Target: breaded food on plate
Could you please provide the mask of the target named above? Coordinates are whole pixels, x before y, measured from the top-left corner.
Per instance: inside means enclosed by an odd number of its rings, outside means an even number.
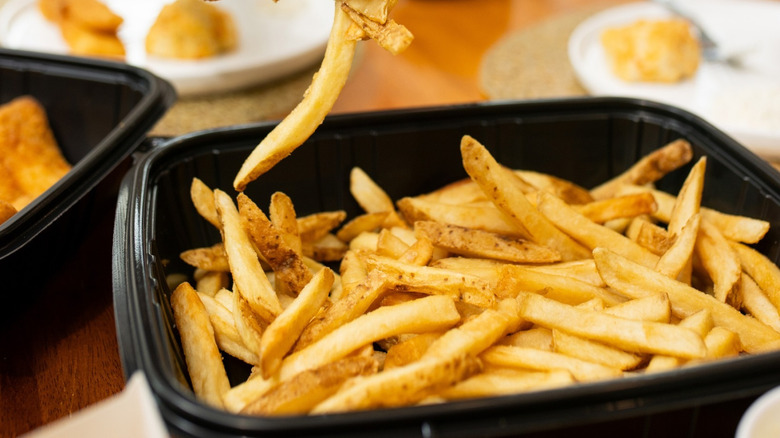
[[[31,96],[22,96],[0,106],[0,199],[13,206],[16,210],[20,210],[61,178],[71,169],[71,165],[64,158],[51,130],[44,108]]]
[[[163,7],[156,20],[149,31],[145,42],[147,53],[160,57],[184,59],[197,59],[211,57],[234,50],[237,45],[237,34],[233,18],[226,12],[214,5],[206,3],[201,0],[178,0]]]

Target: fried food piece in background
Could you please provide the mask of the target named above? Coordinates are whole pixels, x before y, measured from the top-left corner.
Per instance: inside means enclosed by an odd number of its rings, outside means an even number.
[[[20,210],[56,182],[69,171],[71,167],[62,154],[51,130],[44,108],[31,96],[22,96],[0,106],[0,198],[11,204],[16,210]]]
[[[145,42],[146,52],[152,55],[169,58],[188,59],[197,59],[210,57],[229,52],[235,49],[237,45],[237,32],[232,17],[227,13],[214,5],[206,3],[201,0],[178,0],[163,7],[147,35]]]
[[[606,29],[601,36],[601,41],[607,55],[613,74],[626,81],[640,81],[674,83],[693,76],[697,71],[700,61],[700,46],[688,23],[682,19],[648,20],[643,19],[626,26]]]
[[[125,52],[124,46],[116,34],[123,21],[122,17],[116,14],[103,3],[98,0],[39,0],[38,5],[40,11],[45,18],[58,26],[65,41],[73,54],[91,56],[124,56]]]

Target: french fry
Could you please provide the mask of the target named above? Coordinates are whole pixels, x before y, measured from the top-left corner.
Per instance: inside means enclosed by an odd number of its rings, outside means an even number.
[[[278,298],[261,266],[251,241],[245,230],[239,213],[235,205],[228,195],[220,190],[214,190],[215,202],[222,226],[223,241],[233,277],[237,289],[247,300],[252,309],[268,322],[272,321],[282,310]]]
[[[508,221],[503,213],[493,206],[487,208],[480,206],[461,204],[451,204],[433,201],[423,197],[408,197],[400,199],[397,204],[399,209],[407,220],[411,222],[422,220],[429,220],[441,223],[473,229],[488,231],[510,236],[527,237],[527,233]]]
[[[224,352],[249,364],[255,364],[259,363],[259,359],[256,353],[247,348],[236,327],[233,312],[227,308],[214,298],[204,294],[198,293],[198,296],[203,304],[208,314],[214,333],[217,346]]]
[[[732,242],[731,245],[738,255],[742,268],[757,284],[776,308],[780,309],[780,268],[776,265],[767,257],[754,249],[742,244]]]
[[[496,292],[500,297],[513,297],[524,291],[543,291],[548,297],[570,304],[578,304],[594,298],[599,298],[609,305],[614,305],[626,300],[622,297],[604,288],[598,287],[571,277],[544,272],[517,265],[505,265],[502,270]]]
[[[336,2],[334,21],[321,66],[300,103],[259,143],[243,163],[233,182],[234,188],[238,191],[243,191],[249,182],[253,181],[291,153],[311,136],[333,106],[348,78],[357,42],[350,34],[349,30],[353,23],[348,14],[342,10],[340,2]]]
[[[341,358],[361,347],[378,340],[402,333],[419,333],[442,330],[450,327],[461,319],[452,299],[441,296],[430,296],[395,306],[378,308],[343,325],[329,333],[314,343],[288,356],[283,360],[279,373],[280,379],[285,380],[302,371],[314,368]]]
[[[569,385],[576,382],[570,372],[560,370],[541,372],[506,370],[499,372],[484,372],[462,381],[453,386],[438,393],[438,395],[448,400],[452,400],[515,394],[548,389]]]
[[[559,252],[563,261],[589,258],[589,251],[562,232],[551,223],[528,202],[518,183],[519,178],[509,170],[500,166],[490,154],[487,149],[474,139],[468,136],[464,136],[461,143],[461,150],[464,167],[471,177],[493,201],[512,223],[528,232],[530,239],[538,244],[547,246]]]
[[[655,199],[651,193],[644,192],[642,193],[624,195],[592,202],[585,204],[572,206],[575,210],[595,223],[599,223],[603,224],[611,220],[623,218],[632,218],[641,215],[650,214],[657,209]]]
[[[612,347],[586,339],[568,334],[558,330],[553,330],[552,333],[555,351],[565,355],[583,360],[587,362],[600,364],[608,367],[612,369],[624,370],[630,370],[638,366],[642,360],[642,356],[638,354],[629,353],[617,348]]]
[[[297,217],[294,206],[291,199],[285,194],[281,192],[275,192],[271,197],[271,201],[269,207],[269,219],[289,247],[297,253],[302,255],[302,246]]]
[[[655,267],[656,271],[671,278],[676,278],[685,268],[691,261],[698,234],[702,216],[698,213],[692,216],[676,237],[672,244],[661,256]]]
[[[538,350],[529,348],[499,345],[491,347],[480,356],[487,364],[524,369],[548,371],[561,370],[567,371],[578,381],[582,382],[599,380],[618,377],[622,374],[620,370],[551,351]]]
[[[663,255],[672,246],[674,239],[665,228],[652,222],[647,217],[636,217],[631,220],[625,232],[626,237],[635,242],[642,247],[659,256]]]
[[[681,320],[678,325],[692,330],[698,334],[704,339],[714,326],[714,322],[710,312],[706,308]],[[645,368],[645,372],[655,372],[664,371],[676,368],[688,362],[685,358],[660,355],[653,355]]]
[[[492,308],[495,304],[495,297],[489,283],[477,277],[457,272],[405,263],[391,259],[373,255],[369,255],[366,260],[369,270],[376,270],[382,273],[387,279],[388,285],[397,290],[411,291],[437,295],[445,295],[457,300],[485,308]]]
[[[517,298],[520,303],[520,317],[551,329],[558,329],[570,334],[594,340],[632,352],[663,354],[688,358],[696,358],[705,356],[706,349],[701,337],[693,331],[669,324],[632,320],[613,316],[603,313],[579,309],[533,293],[520,293]]]
[[[639,185],[655,182],[670,172],[689,162],[693,156],[691,146],[686,140],[678,139],[646,155],[624,172],[591,190],[591,195],[597,200],[613,197],[622,185],[628,184]]]
[[[261,365],[263,376],[268,379],[276,372],[281,365],[283,356],[292,348],[298,337],[310,320],[318,311],[326,299],[334,281],[334,275],[332,271],[326,268],[318,272],[302,290],[298,296],[268,327],[263,333],[259,348],[261,359]]]
[[[630,300],[604,309],[604,313],[610,315],[633,320],[669,323],[671,320],[671,304],[668,297],[665,293],[661,292],[656,294]]]
[[[534,266],[526,266],[529,270],[556,275],[567,276],[593,285],[594,286],[603,288],[605,285],[598,272],[592,259],[581,260]]]
[[[354,218],[342,226],[342,227],[335,235],[343,242],[348,242],[350,241],[363,232],[371,232],[381,228],[390,213],[386,211],[385,212],[367,213]]]
[[[552,330],[544,327],[536,327],[516,332],[501,339],[497,343],[497,345],[502,345],[531,348],[548,351],[553,351],[554,345]]]
[[[772,328],[776,331],[780,332],[780,314],[777,307],[772,304],[767,295],[748,274],[742,273],[741,277],[742,307],[757,319]]]
[[[297,218],[299,234],[302,242],[307,243],[315,242],[321,239],[327,235],[342,223],[346,217],[346,212],[339,210],[340,211],[321,212]]]
[[[206,271],[197,269],[194,277],[196,281],[195,289],[199,292],[213,297],[219,290],[229,287],[229,280],[228,273],[220,271]],[[197,273],[201,271],[201,275]]]
[[[214,201],[214,195],[212,189],[207,186],[203,181],[197,178],[193,178],[190,190],[190,196],[194,206],[199,214],[210,223],[218,229],[222,226],[221,225],[216,209]]]
[[[303,261],[303,257],[290,246],[273,224],[252,200],[243,193],[239,193],[237,199],[239,213],[244,220],[247,233],[256,247],[270,267],[276,274],[276,280],[282,283],[285,289],[295,295],[311,280],[312,274]]]
[[[762,346],[777,342],[780,337],[780,333],[776,332],[766,325],[751,317],[744,315],[732,307],[683,283],[662,275],[605,249],[600,248],[593,251],[598,269],[607,284],[621,293],[634,298],[648,296],[662,290],[668,294],[673,312],[677,317],[684,318],[706,308],[711,314],[716,325],[724,327],[737,333],[746,352],[762,351]]]
[[[420,359],[427,350],[436,340],[442,336],[443,332],[430,332],[416,335],[410,338],[395,344],[388,349],[384,364],[384,369],[389,369],[407,364]]]
[[[646,266],[655,266],[658,260],[658,256],[643,248],[624,236],[608,228],[595,223],[575,211],[572,207],[567,205],[561,200],[552,195],[545,193],[541,193],[538,207],[540,212],[557,227],[591,250],[597,247],[606,247]]]
[[[570,181],[548,174],[524,169],[515,171],[523,180],[529,183],[538,190],[548,191],[568,203],[574,205],[587,204],[594,201],[588,190]]]
[[[329,262],[341,260],[349,249],[347,245],[333,234],[328,234],[313,242],[307,242],[303,244],[302,253],[306,256],[321,262]]]
[[[373,357],[351,356],[298,374],[289,380],[282,382],[247,405],[241,410],[241,414],[254,415],[299,415],[307,413],[318,404],[335,393],[344,382],[354,377],[375,374],[378,370],[378,363]]]
[[[230,389],[230,385],[214,335],[208,314],[196,291],[190,284],[185,282],[180,284],[173,292],[170,298],[175,323],[178,330],[190,378],[195,395],[209,405],[223,407],[222,397]]]
[[[238,333],[245,346],[257,357],[261,358],[261,340],[264,330],[264,321],[260,321],[245,298],[239,293],[234,292],[232,295],[233,299],[233,310],[234,323]],[[261,362],[252,362],[252,365],[260,365]]]
[[[555,251],[528,241],[516,239],[485,231],[468,229],[451,225],[446,225],[431,221],[419,221],[414,223],[414,228],[417,233],[427,236],[435,245],[453,253],[471,257],[482,257],[518,263],[548,263],[560,261],[560,255]]]
[[[698,258],[714,283],[713,294],[720,301],[729,303],[736,308],[740,308],[742,299],[740,288],[742,268],[738,256],[728,243],[727,239],[723,237],[715,226],[706,221],[700,224],[699,233],[695,243],[695,251]]]
[[[198,248],[184,251],[180,254],[180,258],[186,263],[194,267],[209,271],[229,272],[230,268],[224,246],[221,242],[210,247],[204,248]]]

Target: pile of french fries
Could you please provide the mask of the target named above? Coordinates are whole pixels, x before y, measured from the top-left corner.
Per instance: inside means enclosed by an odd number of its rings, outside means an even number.
[[[678,194],[656,190],[654,182],[694,160],[691,145],[678,139],[646,156],[622,174],[590,190],[548,174],[503,167],[479,141],[466,135],[461,142],[462,163],[470,178],[421,195],[394,200],[360,168],[352,169],[349,190],[365,213],[348,220],[343,210],[298,217],[291,199],[279,191],[271,197],[267,214],[243,192],[235,198],[194,178],[190,193],[197,212],[221,232],[221,242],[183,252],[180,257],[193,268],[192,280],[177,284],[170,299],[194,394],[204,402],[230,412],[251,415],[310,415],[443,402],[467,398],[521,393],[692,366],[718,359],[773,350],[780,346],[780,271],[771,260],[750,247],[770,229],[767,221],[727,214],[701,206],[707,157],[695,161]],[[248,380],[231,386],[222,360],[226,354],[246,362],[252,370]]]

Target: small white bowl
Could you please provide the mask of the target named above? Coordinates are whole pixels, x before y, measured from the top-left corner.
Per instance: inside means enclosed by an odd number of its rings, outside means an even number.
[[[761,396],[751,404],[739,422],[735,438],[770,438],[780,437],[780,387],[776,387]]]

